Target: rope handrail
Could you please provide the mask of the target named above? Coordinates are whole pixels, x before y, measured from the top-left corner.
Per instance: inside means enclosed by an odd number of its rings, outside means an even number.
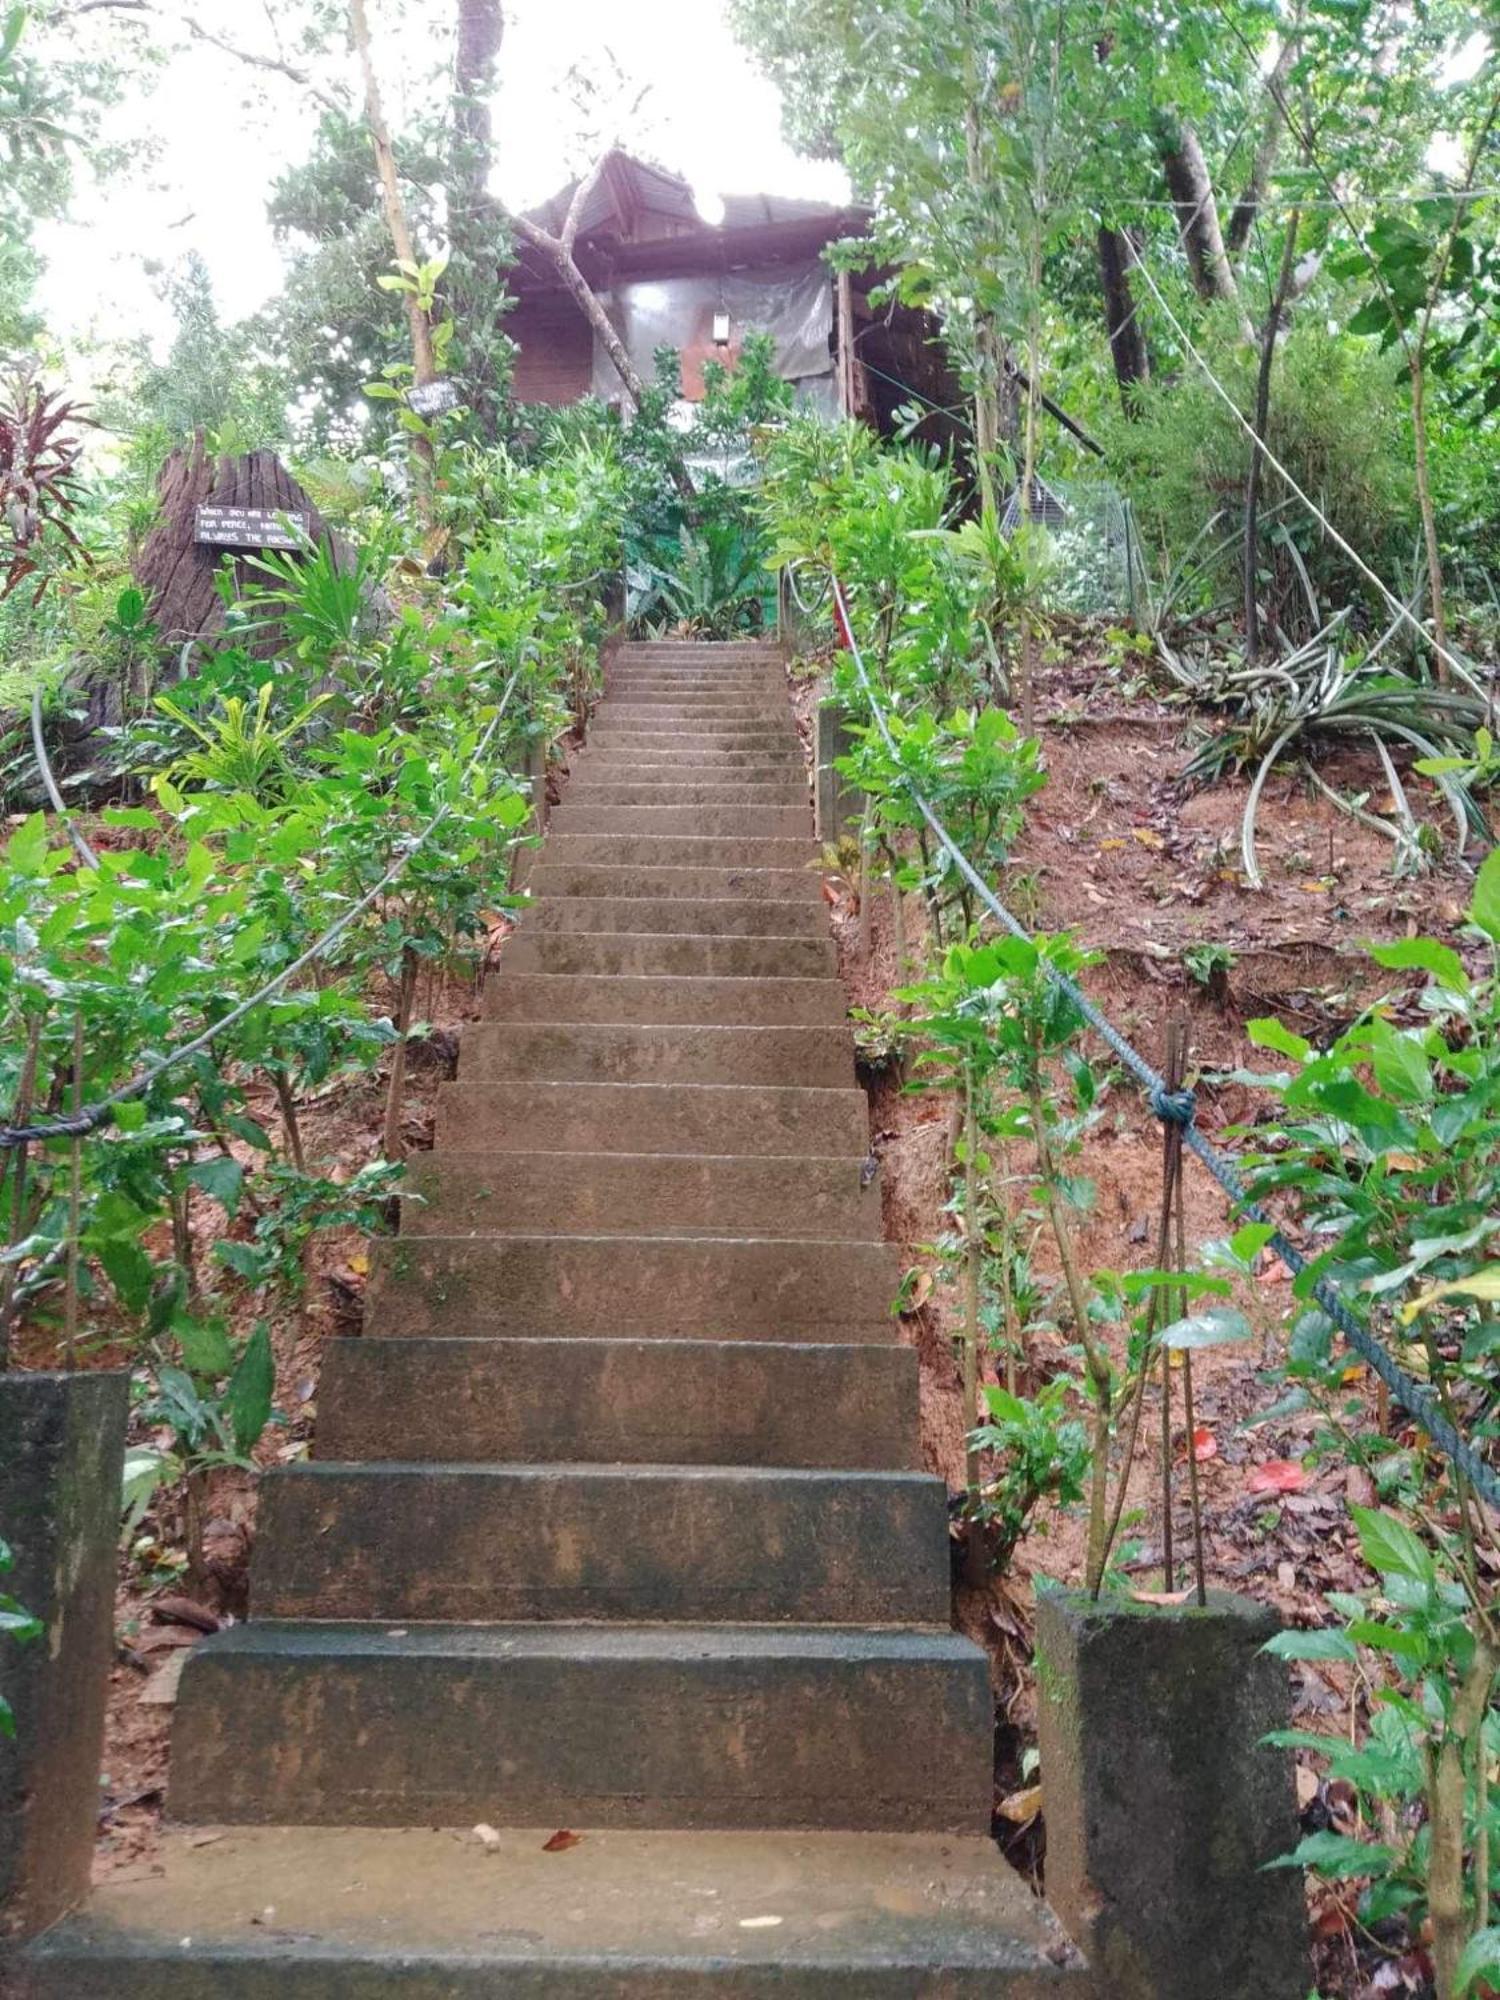
[[[0,1124],[0,1151],[53,1140],[83,1138],[103,1127],[118,1106],[142,1096],[164,1073],[211,1046],[225,1031],[279,991],[300,972],[320,958],[367,909],[396,882],[454,808],[446,801],[365,894],[335,919],[308,948],[264,985],[198,1034],[155,1060],[96,1103],[70,1114],[26,1125]],[[494,713],[463,771],[462,784],[478,769],[502,721],[520,675],[519,668],[511,674]],[[85,864],[97,868],[98,860],[90,853]],[[76,842],[82,838],[69,822],[69,830]]]
[[[1184,1142],[1227,1194],[1236,1212],[1273,1230],[1268,1243],[1295,1278],[1308,1268],[1307,1261],[1270,1215],[1248,1197],[1237,1160],[1206,1137],[1195,1122],[1196,1105],[1192,1091],[1169,1091],[1166,1081],[1067,975],[1048,965],[1045,972],[1138,1082],[1157,1118],[1182,1125]],[[1442,1410],[1433,1392],[1406,1371],[1370,1327],[1358,1318],[1324,1280],[1316,1280],[1309,1295],[1396,1398],[1466,1478],[1474,1492],[1500,1510],[1500,1479]],[[957,844],[913,778],[903,773],[903,783],[934,837],[984,906],[1014,937],[1031,942],[1027,928],[1005,908]],[[831,577],[832,595],[842,634],[884,744],[894,759],[898,750],[856,640],[846,598],[837,576]]]

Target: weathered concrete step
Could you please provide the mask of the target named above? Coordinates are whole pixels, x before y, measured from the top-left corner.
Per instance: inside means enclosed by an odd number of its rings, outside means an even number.
[[[736,806],[804,808],[810,792],[806,778],[797,775],[759,779],[702,780],[670,775],[664,778],[618,777],[609,773],[592,772],[569,783],[568,798],[586,806]]]
[[[548,895],[535,900],[520,914],[519,933],[694,935],[708,937],[740,936],[823,939],[829,936],[827,913],[821,903],[803,899],[774,901],[746,897],[690,898],[619,896]]]
[[[619,729],[599,724],[589,732],[589,750],[615,752],[620,754],[693,752],[697,753],[746,752],[754,761],[764,757],[798,760],[807,765],[799,737],[789,730],[718,728],[711,730],[685,729]]]
[[[269,1471],[260,1485],[251,1609],[253,1618],[466,1622],[597,1620],[744,1624],[943,1625],[949,1617],[947,1495],[944,1483],[923,1473],[683,1465],[318,1463]]]
[[[541,1149],[569,1152],[720,1154],[865,1158],[868,1147],[868,1105],[859,1090],[554,1082],[534,1081],[506,1083],[446,1083],[439,1088],[436,1141],[442,1150],[529,1153]]]
[[[807,838],[812,822],[810,804],[784,805],[594,805],[566,798],[553,816],[553,824],[567,833],[613,833],[623,835],[690,834],[784,838]]]
[[[896,1245],[787,1239],[544,1236],[479,1238],[426,1235],[371,1243],[365,1338],[525,1336],[761,1339],[827,1342],[895,1340],[890,1308],[900,1273]]]
[[[602,1463],[919,1468],[916,1355],[904,1345],[538,1338],[478,1341],[445,1338],[379,1341],[342,1337],[325,1348],[319,1388],[315,1449],[318,1460],[418,1460],[453,1463],[552,1461],[583,1458]]]
[[[812,837],[760,839],[683,835],[619,837],[551,831],[538,865],[591,864],[626,867],[654,867],[795,869],[812,877],[822,854]]]
[[[695,899],[754,899],[769,902],[822,903],[822,879],[812,868],[690,867],[557,863],[544,855],[531,870],[526,883],[531,894],[539,898],[554,896]]]
[[[730,698],[677,696],[658,701],[638,700],[612,700],[600,710],[600,720],[615,728],[634,725],[652,730],[736,726],[793,728],[791,712],[784,703],[775,704],[743,698]]]
[[[601,710],[588,731],[588,742],[595,748],[633,744],[657,744],[668,750],[685,750],[696,743],[718,750],[740,750],[768,743],[780,750],[803,746],[789,715],[780,722],[706,722],[703,717],[685,722],[669,716],[643,716],[638,709],[629,715]]]
[[[509,969],[513,961],[508,958],[504,972],[486,983],[483,1008],[486,1018],[546,1022],[616,1022],[625,1024],[765,1026],[829,1024],[846,1020],[847,996],[842,982],[826,978],[733,978],[609,975],[526,974]]]
[[[564,1858],[544,1850],[553,1828],[541,1825],[502,1833],[494,1852],[431,1830],[235,1828],[208,1842],[187,1832],[167,1836],[159,1865],[96,1890],[86,1911],[28,1949],[17,2000],[644,2000],[1049,2000],[1096,1993],[1084,1972],[1063,1970],[1066,1947],[1054,1923],[986,1837],[871,1834],[591,1833]]]
[[[991,1814],[992,1702],[984,1653],[951,1633],[750,1626],[400,1626],[262,1621],[237,1626],[203,1640],[188,1656],[176,1705],[168,1807],[179,1821],[303,1825],[790,1828],[983,1833]]]
[[[577,1154],[540,1151],[517,1155],[434,1153],[413,1155],[404,1181],[401,1228],[403,1236],[533,1234],[811,1237],[818,1240],[881,1240],[881,1205],[878,1185],[861,1160],[844,1158]]]
[[[631,708],[671,708],[693,719],[711,714],[751,714],[755,716],[791,716],[785,688],[714,688],[685,682],[679,686],[637,680],[623,687],[618,684],[609,689],[599,714],[617,715]]]
[[[537,930],[517,933],[505,942],[501,959],[501,977],[522,973],[605,975],[802,979],[826,979],[836,972],[836,956],[831,938],[795,937],[704,937],[629,933],[568,935]]]
[[[695,674],[664,668],[634,668],[608,674],[605,683],[605,701],[627,701],[643,696],[652,697],[742,696],[789,705],[784,675],[777,671],[747,667],[728,672]]]
[[[462,1084],[499,1080],[577,1081],[628,1084],[689,1084],[809,1086],[839,1090],[854,1082],[854,1037],[847,1026],[761,1027],[485,1022],[466,1028],[461,1043],[460,1077]]]
[[[626,751],[591,748],[578,759],[570,772],[569,783],[576,783],[591,774],[636,777],[655,783],[682,773],[692,782],[705,781],[759,782],[784,779],[789,775],[805,776],[806,766],[801,754],[790,746],[779,755],[768,750],[756,752],[709,752],[690,747],[673,751]]]

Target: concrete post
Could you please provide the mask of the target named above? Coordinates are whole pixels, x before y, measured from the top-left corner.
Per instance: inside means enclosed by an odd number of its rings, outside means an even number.
[[[863,807],[862,797],[834,769],[834,760],[846,754],[852,746],[846,715],[838,702],[826,698],[819,701],[815,713],[815,828],[817,840],[826,845],[835,845],[844,834],[860,825]]]
[[[1311,1983],[1301,1877],[1296,1870],[1263,1871],[1266,1863],[1290,1851],[1297,1839],[1292,1757],[1264,1746],[1266,1733],[1288,1725],[1290,1700],[1286,1666],[1259,1650],[1280,1627],[1273,1611],[1228,1594],[1211,1593],[1209,1606],[1156,1607],[1118,1598],[1095,1604],[1078,1594],[1052,1590],[1038,1596],[1036,1642],[1041,1770],[1047,1834],[1047,1898],[1086,1956],[1102,1991],[1113,2000],[1304,2000]]]
[[[15,1716],[15,1738],[0,1737],[0,1945],[42,1931],[82,1900],[88,1888],[97,1819],[107,1677],[112,1654],[116,1563],[128,1378],[125,1374],[8,1373],[0,1376],[0,1533],[14,1552],[14,1567],[0,1585],[45,1625],[42,1638],[22,1645],[0,1637],[0,1682]]]

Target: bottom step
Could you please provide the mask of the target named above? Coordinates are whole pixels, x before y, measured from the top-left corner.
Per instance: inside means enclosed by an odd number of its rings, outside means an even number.
[[[1092,1985],[1060,1931],[986,1839],[898,1836],[589,1833],[566,1851],[545,1852],[552,1827],[502,1834],[492,1852],[460,1832],[264,1829],[172,1837],[161,1874],[99,1889],[84,1914],[33,1945],[20,1966],[19,2000],[701,2000],[1086,2000]]]
[[[980,1649],[948,1631],[743,1625],[394,1625],[253,1620],[195,1646],[184,1671],[174,1718],[169,1811],[192,1823],[347,1826],[587,1825],[628,1829],[787,1830],[982,1833],[990,1823],[993,1720],[987,1661]]]

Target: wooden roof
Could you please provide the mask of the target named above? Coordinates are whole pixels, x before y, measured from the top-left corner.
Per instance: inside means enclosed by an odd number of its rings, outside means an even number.
[[[724,220],[711,225],[699,214],[692,187],[683,177],[615,148],[587,197],[574,251],[582,272],[595,287],[630,278],[664,277],[786,261],[817,254],[827,243],[863,232],[869,222],[867,210],[764,194],[723,196]],[[511,283],[516,292],[552,289],[559,281],[544,257],[520,244]],[[560,231],[580,182],[575,180],[533,211],[528,217],[555,235]]]

